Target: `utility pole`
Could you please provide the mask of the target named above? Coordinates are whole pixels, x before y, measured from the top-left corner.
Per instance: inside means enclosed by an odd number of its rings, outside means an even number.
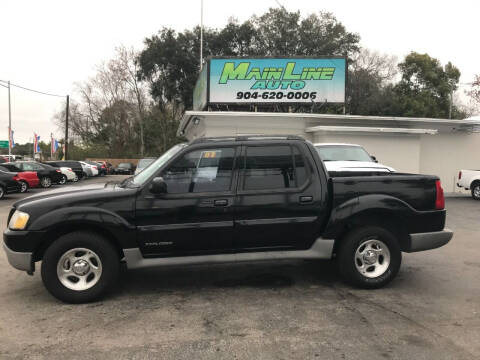
[[[453,86],[452,84],[450,92],[449,107],[449,119],[451,119],[452,111],[453,95]]]
[[[10,86],[10,81],[8,81],[8,104],[9,122],[8,132],[9,146],[8,154],[9,156],[9,161],[11,161],[11,157],[10,159],[11,153],[11,113],[11,105]]]
[[[68,150],[68,135],[69,117],[69,95],[67,95],[66,98],[66,109],[65,136],[64,158],[65,160],[69,159],[67,158]]]
[[[202,71],[203,65],[203,0],[201,0],[201,17],[200,36],[200,72]]]

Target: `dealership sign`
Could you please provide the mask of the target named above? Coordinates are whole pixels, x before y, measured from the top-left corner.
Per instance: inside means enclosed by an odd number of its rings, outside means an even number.
[[[240,58],[236,59],[226,58],[212,58],[208,62],[198,79],[194,93],[194,109],[201,109],[199,105],[210,104],[268,103],[307,103],[318,102],[343,103],[345,99],[346,65],[346,58],[340,58]]]

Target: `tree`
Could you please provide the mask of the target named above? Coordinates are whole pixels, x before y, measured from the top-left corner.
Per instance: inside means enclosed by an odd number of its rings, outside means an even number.
[[[313,14],[302,20],[299,12],[289,12],[283,9],[271,9],[261,17],[254,16],[242,24],[233,19],[221,30],[205,28],[204,33],[204,56],[319,56],[330,55],[353,56],[358,50],[359,35],[345,31],[345,27],[330,13]],[[200,28],[177,33],[173,29],[164,28],[157,34],[145,40],[145,47],[139,56],[140,70],[138,74],[141,79],[148,81],[151,87],[151,95],[160,107],[172,102],[188,109],[192,107],[192,94],[200,65],[198,57],[200,44]]]
[[[398,72],[396,64],[396,57],[365,49],[361,49],[353,58],[350,64],[349,69],[347,89],[347,109],[350,114],[363,115],[382,115],[385,103],[389,101],[387,97],[391,90],[386,87],[392,84]]]
[[[467,92],[468,94],[471,98],[473,102],[475,107],[480,107],[480,75],[475,75],[474,80],[471,85],[471,89]]]
[[[458,112],[452,103],[452,94],[457,88],[460,76],[460,71],[450,62],[443,67],[437,59],[431,57],[427,54],[420,54],[412,51],[399,66],[402,77],[399,83],[395,85],[396,102],[386,111],[393,115],[444,118],[450,117],[450,111],[455,118],[459,116]]]

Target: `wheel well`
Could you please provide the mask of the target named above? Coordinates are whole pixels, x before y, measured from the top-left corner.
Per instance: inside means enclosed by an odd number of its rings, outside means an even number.
[[[476,184],[480,184],[480,179],[476,179],[472,181],[470,185],[470,189],[472,189],[474,185],[475,186]]]
[[[343,231],[336,236],[337,241],[335,241],[334,250],[335,254],[338,247],[345,235],[354,229],[369,226],[374,226],[382,228],[392,233],[397,238],[401,251],[409,247],[409,235],[405,227],[401,218],[389,211],[377,210],[365,212],[355,215],[348,219],[343,229]]]
[[[56,240],[60,237],[69,233],[80,231],[85,232],[92,232],[100,235],[113,245],[118,252],[120,258],[124,258],[124,254],[122,249],[119,245],[114,235],[107,230],[106,231],[103,227],[92,224],[83,224],[81,223],[72,225],[73,224],[62,225],[58,227],[54,228],[47,232],[44,236],[44,241],[42,241],[42,245],[35,251],[33,257],[34,261],[38,261],[42,259],[45,252],[50,245]]]

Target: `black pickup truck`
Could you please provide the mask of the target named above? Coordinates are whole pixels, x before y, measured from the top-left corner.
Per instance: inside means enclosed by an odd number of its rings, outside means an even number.
[[[448,243],[453,233],[444,228],[445,216],[443,191],[438,177],[395,173],[382,176],[352,173],[330,179],[313,145],[297,136],[258,137],[206,138],[174,146],[139,174],[120,183],[109,183],[96,187],[88,186],[45,192],[16,202],[10,212],[4,236],[4,247],[11,265],[30,274],[35,271],[35,262],[42,260],[41,275],[46,288],[56,297],[67,302],[86,302],[97,298],[113,284],[118,274],[121,261],[125,261],[128,268],[274,259],[337,259],[342,277],[354,285],[366,288],[377,288],[386,284],[396,276],[401,263],[401,252],[412,252],[436,248]]]

